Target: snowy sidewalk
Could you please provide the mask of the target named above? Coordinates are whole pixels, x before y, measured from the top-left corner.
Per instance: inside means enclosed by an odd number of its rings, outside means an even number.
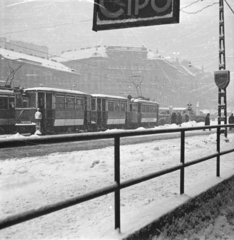
[[[89,192],[112,184],[114,180],[114,158],[113,147],[88,151],[80,151],[76,152],[51,154],[45,157],[27,158],[18,160],[12,159],[0,162],[1,176],[0,182],[1,212],[2,218],[18,213]],[[149,222],[194,195],[201,189],[208,188],[220,180],[216,176],[216,159],[212,159],[203,163],[189,167],[185,171],[185,195],[179,196],[179,171],[121,190],[121,230],[123,234],[130,232]],[[113,193],[82,204],[2,230],[0,234],[0,239],[91,239],[115,238],[119,236],[114,230],[114,202]],[[130,179],[177,165],[180,161],[180,141],[176,139],[170,139],[132,145],[121,146],[121,181]],[[216,152],[216,132],[206,136],[186,137],[185,157],[187,162]],[[234,152],[226,156],[221,156],[221,178],[228,176],[234,172]],[[232,132],[229,136],[229,143],[221,137],[221,151],[233,148],[234,135]]]

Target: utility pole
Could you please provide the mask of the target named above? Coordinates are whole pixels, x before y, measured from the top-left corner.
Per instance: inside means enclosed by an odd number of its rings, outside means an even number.
[[[225,73],[228,71],[225,71],[226,67],[225,50],[225,37],[224,18],[224,7],[223,0],[219,0],[219,68],[220,72],[219,79],[222,81],[224,75],[221,73]],[[229,82],[228,80],[228,82],[224,87],[219,85],[216,83],[218,87],[218,123],[220,126],[221,122],[224,122],[224,124],[227,124],[227,105],[226,88]],[[227,127],[225,130],[225,137],[227,137]],[[226,74],[230,76],[228,73]]]

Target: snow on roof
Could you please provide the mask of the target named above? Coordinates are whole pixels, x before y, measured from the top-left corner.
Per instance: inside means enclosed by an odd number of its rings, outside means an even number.
[[[82,48],[78,50],[71,51],[67,51],[63,53],[60,57],[55,57],[50,59],[55,60],[56,60],[60,62],[65,62],[75,60],[87,59],[93,57],[99,57],[108,58],[108,56],[106,52],[106,47],[95,47],[93,48]]]
[[[25,88],[24,91],[43,91],[54,92],[61,93],[76,94],[89,95],[89,96],[91,95],[83,92],[82,92],[74,90],[62,89],[57,88],[43,87],[35,87],[31,88]]]
[[[78,72],[58,62],[53,61],[37,57],[21,53],[13,51],[0,48],[0,55],[4,58],[11,60],[15,60],[21,62],[44,67],[57,70],[60,71],[68,72],[72,73],[79,74]]]
[[[148,100],[140,99],[131,99],[131,101],[137,103],[135,102],[144,103],[159,104],[157,102]]]
[[[125,97],[117,96],[102,94],[90,94],[94,97],[108,98],[112,98],[113,99],[114,98],[123,100],[127,100],[127,98]]]
[[[4,95],[12,95],[15,93],[11,90],[0,89],[0,94],[2,95],[6,94]]]

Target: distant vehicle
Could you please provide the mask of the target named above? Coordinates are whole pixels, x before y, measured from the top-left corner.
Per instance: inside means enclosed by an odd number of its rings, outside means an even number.
[[[199,113],[200,114],[196,114],[193,110],[189,111],[188,110],[186,107],[160,107],[159,112],[159,125],[171,124],[171,116],[173,112],[178,113],[178,112],[181,114],[182,118],[182,122],[194,121],[199,122],[205,121],[205,114]]]

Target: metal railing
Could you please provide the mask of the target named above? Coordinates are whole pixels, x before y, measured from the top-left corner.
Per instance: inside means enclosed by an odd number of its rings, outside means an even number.
[[[74,205],[79,204],[104,195],[114,192],[115,212],[115,228],[120,230],[121,226],[120,209],[120,190],[142,182],[167,174],[180,170],[180,194],[184,193],[185,178],[184,169],[189,166],[203,162],[216,157],[216,176],[220,177],[220,156],[233,152],[234,152],[234,148],[226,151],[220,151],[220,139],[221,129],[232,126],[234,129],[234,124],[231,125],[217,125],[202,127],[175,128],[171,129],[160,129],[138,130],[129,130],[117,132],[76,134],[63,135],[47,136],[42,136],[38,138],[10,139],[0,140],[0,149],[40,144],[71,142],[72,141],[81,141],[101,139],[114,139],[114,183],[106,187],[75,197],[62,201],[31,210],[8,217],[4,219],[0,220],[0,229],[3,229],[47,214],[61,210]],[[180,132],[180,164],[160,171],[155,172],[129,180],[122,182],[120,180],[120,138],[127,137],[168,133],[174,133],[176,132]],[[216,150],[213,154],[185,163],[185,133],[189,131],[193,131],[207,129],[213,129],[214,127],[217,131],[217,139]]]

